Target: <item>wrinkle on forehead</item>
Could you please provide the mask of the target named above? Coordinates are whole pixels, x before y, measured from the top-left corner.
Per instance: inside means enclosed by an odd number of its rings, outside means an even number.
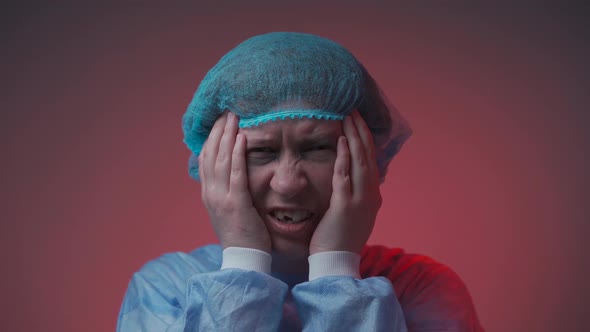
[[[336,137],[342,136],[342,121],[311,119],[286,119],[263,124],[256,127],[240,128],[239,132],[244,134],[247,139],[268,140],[277,139],[287,133],[302,136],[297,138],[303,138],[303,136],[330,136],[332,135]]]

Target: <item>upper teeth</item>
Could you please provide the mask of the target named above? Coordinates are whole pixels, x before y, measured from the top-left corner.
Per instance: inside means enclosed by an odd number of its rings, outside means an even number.
[[[281,221],[296,223],[301,221],[309,217],[310,215],[311,214],[307,211],[299,210],[301,211],[283,211],[275,210],[274,213],[275,217]]]

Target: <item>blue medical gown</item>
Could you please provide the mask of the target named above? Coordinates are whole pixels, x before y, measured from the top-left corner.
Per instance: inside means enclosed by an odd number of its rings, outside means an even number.
[[[307,281],[307,275],[269,275],[259,272],[236,269],[221,269],[222,249],[217,245],[209,245],[191,252],[167,254],[146,264],[131,280],[120,311],[117,328],[119,332],[140,331],[358,331],[408,331],[405,314],[411,319],[421,320],[416,326],[425,331],[481,331],[477,328],[466,328],[476,321],[475,314],[470,312],[471,302],[464,303],[465,308],[459,308],[462,317],[445,317],[447,309],[441,311],[442,318],[435,313],[428,317],[411,308],[404,312],[391,282],[387,277],[379,276],[357,279],[345,276],[329,276]],[[431,311],[434,307],[417,303],[415,307]]]

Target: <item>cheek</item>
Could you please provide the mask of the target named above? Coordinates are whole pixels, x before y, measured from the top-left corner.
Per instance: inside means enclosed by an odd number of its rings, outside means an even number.
[[[317,165],[309,169],[307,173],[310,182],[321,197],[322,202],[330,199],[332,192],[333,165],[329,164],[324,165]]]
[[[249,167],[247,173],[248,187],[252,198],[255,202],[268,190],[270,181],[269,171],[264,167]]]

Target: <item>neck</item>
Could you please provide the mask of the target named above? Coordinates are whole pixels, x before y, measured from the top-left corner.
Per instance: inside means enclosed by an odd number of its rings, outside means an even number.
[[[272,272],[275,272],[283,274],[309,274],[309,267],[308,263],[307,256],[297,257],[289,256],[275,252],[272,252],[272,264],[271,268]]]

